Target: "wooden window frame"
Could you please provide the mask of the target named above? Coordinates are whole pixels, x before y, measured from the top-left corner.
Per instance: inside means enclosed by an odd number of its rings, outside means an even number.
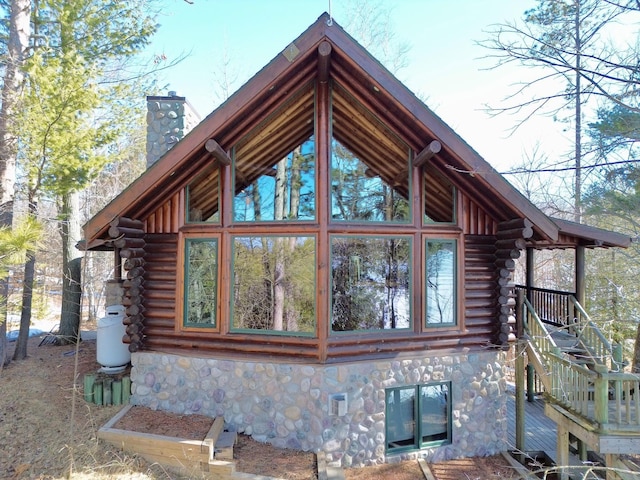
[[[250,233],[238,233],[228,236],[228,248],[230,252],[228,284],[229,311],[228,320],[228,332],[234,334],[242,334],[263,336],[268,335],[291,337],[317,338],[318,326],[318,294],[316,293],[314,297],[314,328],[309,332],[294,332],[281,330],[240,328],[234,327],[234,306],[233,301],[234,293],[233,280],[234,276],[235,238],[258,237],[270,237],[277,238],[304,237],[313,238],[314,242],[314,291],[317,292],[318,280],[318,234],[307,232],[267,233],[263,231],[257,231],[252,228]]]
[[[463,327],[462,302],[462,290],[463,286],[460,281],[461,276],[462,261],[461,242],[459,236],[435,235],[424,234],[421,243],[422,255],[422,259],[420,271],[423,300],[422,302],[421,329],[423,333],[439,330],[451,330],[462,331]],[[447,243],[453,244],[453,290],[454,288],[453,308],[454,322],[450,323],[434,324],[428,324],[427,319],[428,290],[427,273],[428,242]]]
[[[180,314],[176,317],[182,321],[176,322],[176,327],[178,331],[188,332],[217,333],[221,332],[222,315],[221,303],[222,263],[222,234],[212,232],[202,233],[182,233],[179,235],[178,250],[178,265],[182,266],[180,274],[177,282],[178,288],[176,296],[177,301],[176,305],[178,313]],[[188,305],[186,300],[188,275],[187,257],[187,249],[190,241],[202,241],[215,240],[217,244],[216,287],[216,309],[215,326],[206,325],[198,326],[194,324],[186,324],[187,312]]]

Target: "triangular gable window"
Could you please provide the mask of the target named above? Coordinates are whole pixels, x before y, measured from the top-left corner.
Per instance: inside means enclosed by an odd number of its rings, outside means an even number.
[[[331,213],[333,221],[370,222],[393,222],[406,223],[411,221],[411,211],[409,203],[410,191],[409,147],[394,133],[341,86],[334,84],[332,95],[331,193]]]
[[[316,216],[316,179],[314,127],[314,84],[310,83],[297,92],[288,102],[262,122],[234,147],[234,221],[241,222],[280,221],[305,221],[314,220]]]
[[[194,179],[187,187],[187,223],[194,223],[204,222],[208,223],[219,223],[219,203],[220,181],[219,176],[220,170],[217,165],[211,164],[205,169],[203,173]]]

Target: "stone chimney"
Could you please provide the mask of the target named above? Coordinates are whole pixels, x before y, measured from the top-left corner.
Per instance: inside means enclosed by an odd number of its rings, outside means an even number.
[[[170,91],[167,96],[147,96],[147,142],[146,147],[148,168],[160,158],[201,121],[199,115],[187,101],[185,97],[177,96],[176,92]]]

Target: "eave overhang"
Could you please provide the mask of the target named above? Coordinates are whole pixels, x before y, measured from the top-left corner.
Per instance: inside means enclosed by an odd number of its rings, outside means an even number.
[[[614,247],[623,248],[628,248],[634,240],[631,237],[615,232],[583,224],[561,219],[553,218],[552,220],[558,225],[561,237],[569,237],[572,241],[572,245],[567,246],[583,246],[589,248],[610,248]]]
[[[157,207],[162,194],[176,190],[209,162],[215,161],[204,146],[212,138],[225,150],[230,150],[251,127],[264,119],[293,95],[301,85],[318,79],[326,66],[321,66],[323,48],[330,44],[330,65],[327,77],[338,83],[405,141],[416,154],[436,139],[443,147],[430,161],[460,189],[472,198],[498,222],[520,217],[532,221],[535,241],[552,244],[559,239],[560,227],[524,197],[419,99],[334,22],[324,14],[223,104],[213,112],[100,212],[85,224],[84,229],[87,245],[94,245],[94,240],[106,237],[110,221],[119,216],[142,219]]]

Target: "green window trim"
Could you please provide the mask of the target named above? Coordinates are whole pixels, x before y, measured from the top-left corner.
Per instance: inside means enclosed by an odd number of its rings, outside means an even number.
[[[288,336],[315,337],[317,329],[316,312],[316,237],[312,235],[269,235],[251,234],[232,237],[233,246],[232,250],[231,299],[230,332]]]
[[[383,331],[408,331],[413,328],[412,245],[412,238],[408,236],[376,235],[331,235],[330,240],[330,260],[331,270],[330,285],[331,335],[354,334],[378,334]]]
[[[183,310],[183,327],[209,329],[216,329],[218,325],[217,317],[218,303],[219,251],[219,243],[218,238],[202,238],[186,238],[184,244],[184,287]]]
[[[427,238],[425,241],[424,292],[425,290],[424,303],[425,314],[424,325],[428,328],[457,326],[457,240]]]
[[[386,420],[385,431],[386,439],[385,444],[387,453],[392,454],[425,448],[432,448],[452,443],[452,413],[451,382],[434,382],[429,384],[410,385],[385,389],[385,416]]]

